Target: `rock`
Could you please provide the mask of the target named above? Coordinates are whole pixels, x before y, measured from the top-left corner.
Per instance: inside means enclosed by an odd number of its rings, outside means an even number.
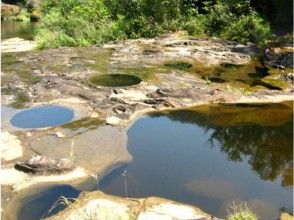
[[[13,168],[4,168],[0,169],[0,184],[3,185],[7,185],[12,187],[14,191],[19,191],[21,190],[29,187],[36,184],[54,182],[61,182],[66,181],[77,180],[85,177],[88,175],[85,171],[85,170],[79,167],[78,167],[73,170],[66,173],[59,174],[45,175],[31,175],[30,173],[26,173],[21,171],[19,171]]]
[[[165,199],[155,197],[141,198],[143,199],[133,198],[120,198],[115,196],[107,195],[99,191],[89,193],[83,192],[78,199],[79,202],[74,204],[56,215],[49,218],[48,220],[55,220],[59,219],[70,220],[75,220],[77,219],[82,220],[90,216],[91,219],[127,219],[150,220],[160,220],[164,219],[169,220],[185,220],[189,219],[198,220],[210,220],[217,219],[212,216],[195,207]]]
[[[30,21],[33,22],[37,22],[41,20],[41,16],[42,16],[40,12],[38,11],[33,11],[30,15]]]
[[[292,68],[294,67],[293,62],[293,54],[294,50],[292,47],[288,48],[281,47],[279,48],[270,48],[265,51],[264,58],[264,59],[268,66],[269,65],[275,68],[284,69],[288,67]]]
[[[280,79],[286,81],[291,82],[293,85],[294,79],[294,73],[288,73],[281,75]]]
[[[75,169],[76,167],[71,161],[67,159],[53,160],[43,156],[36,156],[34,157],[33,157],[29,160],[21,162],[16,163],[15,168],[26,173],[41,174],[39,173],[44,174],[61,173],[71,171]]]
[[[254,55],[256,51],[256,46],[254,44],[250,44],[250,43],[246,45],[239,44],[232,48],[232,52],[244,53],[245,54],[250,55]]]
[[[291,215],[288,213],[283,212],[283,213],[280,214],[279,220],[294,220],[294,219],[293,215]]]
[[[29,51],[34,49],[35,47],[36,49],[36,43],[33,41],[23,40],[25,39],[19,38],[12,38],[5,40],[1,42],[1,52],[16,52]]]
[[[98,118],[99,117],[99,113],[95,112],[92,112],[90,115],[91,118]]]
[[[122,105],[117,105],[119,106],[115,106],[113,109],[114,112],[118,114],[121,114],[127,111],[127,108]]]
[[[39,5],[39,1],[37,0],[28,0],[27,3],[27,8],[29,12],[33,12]]]
[[[55,134],[58,138],[62,138],[66,136],[64,134],[60,132],[56,132]]]
[[[8,161],[10,161],[23,156],[23,152],[20,140],[14,135],[11,134],[7,132],[1,132],[0,137],[0,146],[1,160]]]
[[[1,20],[9,19],[10,17],[15,16],[19,13],[20,13],[21,9],[19,6],[15,5],[6,4],[1,2]]]
[[[109,171],[115,166],[129,162],[132,158],[127,149],[127,136],[125,131],[113,126],[102,126],[102,125],[93,129],[86,130],[86,132],[80,132],[82,129],[77,129],[71,130],[67,128],[61,131],[67,137],[72,137],[70,138],[59,138],[49,133],[46,135],[42,135],[41,138],[34,136],[29,139],[31,149],[41,155],[59,160],[63,158],[69,158],[76,165],[83,168],[88,171],[99,175]]]
[[[117,117],[113,116],[106,118],[106,124],[111,125],[119,125],[121,123],[121,119]]]

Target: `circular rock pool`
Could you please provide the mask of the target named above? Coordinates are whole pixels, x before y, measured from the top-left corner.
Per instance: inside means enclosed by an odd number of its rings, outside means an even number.
[[[73,110],[70,109],[65,107],[52,105],[45,105],[47,106],[43,106],[24,110],[14,115],[10,121],[10,122],[14,127],[23,128],[42,128],[60,125],[66,123],[70,121],[74,118],[74,114]]]
[[[89,79],[90,83],[94,84],[95,85],[109,87],[115,87],[130,86],[139,84],[142,80],[136,76],[123,74],[107,74],[103,75],[97,75],[93,76]]]

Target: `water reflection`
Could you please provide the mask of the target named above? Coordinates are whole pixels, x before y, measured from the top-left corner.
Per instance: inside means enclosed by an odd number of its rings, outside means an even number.
[[[261,179],[274,181],[282,176],[282,186],[293,186],[293,180],[293,115],[291,103],[280,104],[238,105],[232,106],[228,105],[218,106],[205,106],[188,110],[171,112],[166,115],[171,119],[185,123],[193,123],[199,125],[207,130],[212,130],[209,140],[212,147],[220,146],[220,150],[226,154],[228,159],[232,161],[241,161],[244,159],[248,161],[254,171],[258,173]]]
[[[225,217],[227,208],[233,201],[247,201],[248,205],[259,215],[260,219],[273,219],[278,218],[280,207],[291,208],[293,203],[292,193],[293,177],[292,170],[293,154],[292,102],[279,104],[233,105],[202,106],[191,109],[153,114],[139,119],[130,129],[128,133],[129,140],[128,149],[135,160],[123,170],[118,170],[105,177],[100,183],[100,187],[104,192],[121,196],[126,196],[125,186],[129,197],[159,196],[195,205],[219,217]],[[126,168],[126,175],[122,175]]]
[[[33,22],[26,22],[8,21],[1,21],[1,40],[5,40],[5,39],[18,37],[21,38],[28,40],[33,40],[34,36],[34,32],[36,28],[37,24]]]

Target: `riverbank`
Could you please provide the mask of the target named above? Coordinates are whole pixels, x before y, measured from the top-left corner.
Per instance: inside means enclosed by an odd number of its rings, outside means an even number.
[[[156,111],[181,109],[199,105],[219,103],[262,103],[279,102],[293,100],[293,87],[290,69],[274,69],[269,66],[265,67],[267,72],[259,78],[259,84],[253,85],[258,69],[261,65],[255,63],[254,45],[240,45],[236,43],[217,39],[204,39],[192,38],[181,33],[162,36],[155,39],[145,39],[121,41],[99,47],[79,48],[63,48],[40,51],[33,51],[22,53],[3,53],[2,82],[2,105],[28,107],[50,104],[57,104],[71,107],[77,114],[76,121],[62,126],[44,129],[29,129],[25,130],[12,127],[9,123],[2,123],[2,131],[7,133],[0,151],[15,155],[15,151],[20,152],[17,158],[2,158],[1,180],[7,191],[4,198],[14,202],[17,194],[12,193],[40,184],[64,182],[69,183],[79,181],[94,176],[98,181],[113,169],[123,164],[130,163],[132,158],[127,149],[127,130],[136,119],[146,113]],[[79,175],[68,173],[54,175],[26,174],[13,168],[16,163],[38,155],[53,159],[69,158],[80,170]],[[94,83],[90,80],[93,75],[102,75],[111,73],[129,75],[138,77],[142,80],[139,84],[130,86],[108,87]],[[233,70],[240,74],[229,79],[226,74]],[[5,215],[5,207],[11,206],[10,202],[2,200]],[[4,174],[15,177],[14,182],[9,178],[2,178]],[[17,149],[10,148],[11,143],[17,142]],[[244,66],[250,68],[241,71]],[[211,75],[202,75],[211,71]],[[217,75],[212,74],[218,71]],[[8,152],[14,150],[12,154]]]

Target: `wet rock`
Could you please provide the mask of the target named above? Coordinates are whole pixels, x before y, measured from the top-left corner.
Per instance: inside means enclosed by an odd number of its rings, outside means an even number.
[[[36,156],[26,161],[18,162],[17,162],[15,166],[15,169],[22,171],[26,173],[41,174],[50,174],[68,172],[73,170],[77,167],[68,159],[65,159],[55,160],[42,156]]]
[[[238,44],[234,47],[232,48],[232,52],[244,53],[245,54],[250,55],[254,55],[256,52],[256,46],[253,44],[249,43],[246,45]]]
[[[280,69],[284,69],[288,67],[294,67],[293,62],[293,55],[294,49],[291,47],[284,48],[282,47],[280,48],[271,48],[266,50],[264,55],[264,59],[267,65]]]
[[[287,73],[282,75],[281,75],[280,79],[286,81],[293,83],[294,81],[294,73]]]
[[[125,131],[113,126],[100,126],[86,130],[86,132],[73,126],[60,130],[67,138],[57,138],[56,136],[49,133],[47,135],[37,134],[29,138],[29,142],[32,149],[39,154],[49,158],[54,158],[58,160],[64,158],[68,158],[75,163],[74,164],[87,170],[92,173],[96,173],[101,175],[108,171],[115,166],[129,162],[132,158],[127,150],[127,137]]]

